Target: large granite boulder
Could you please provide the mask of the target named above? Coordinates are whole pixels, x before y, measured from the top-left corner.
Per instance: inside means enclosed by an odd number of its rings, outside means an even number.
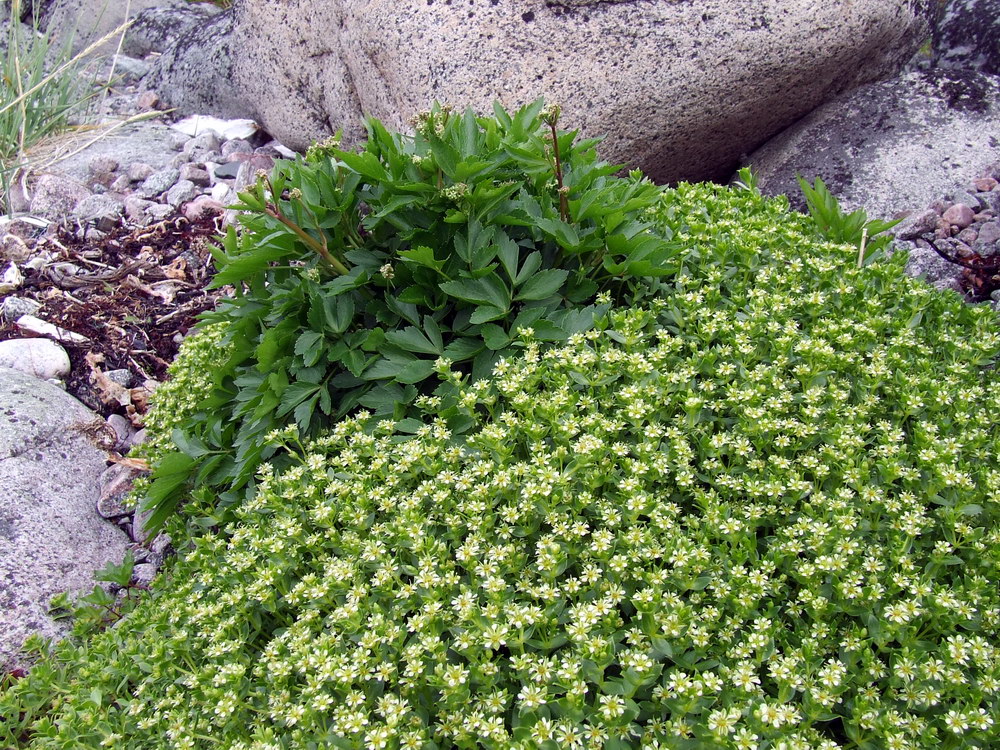
[[[257,112],[257,105],[246,100],[232,80],[232,31],[234,19],[232,12],[223,12],[187,27],[179,33],[177,39],[166,48],[153,70],[144,80],[144,85],[156,91],[162,99],[179,113],[192,114],[209,114],[225,118],[252,118]]]
[[[234,7],[230,50],[231,78],[217,78],[215,90],[234,89],[247,110],[226,113],[255,117],[281,142],[298,149],[341,128],[348,143],[363,137],[362,114],[371,114],[400,129],[435,100],[487,112],[495,99],[512,108],[542,95],[563,107],[565,127],[581,128],[587,134],[609,134],[603,153],[611,160],[626,162],[663,181],[725,176],[741,156],[839,92],[893,74],[929,34],[930,0],[868,0],[862,3],[817,3],[812,0],[707,0],[703,2],[575,0],[553,3],[536,0],[474,0],[460,4],[444,0],[239,0]],[[186,54],[179,45],[171,65]],[[179,105],[161,90],[167,103]]]
[[[77,52],[113,31],[127,21],[133,21],[137,15],[151,8],[174,7],[186,7],[189,0],[131,0],[127,3],[120,0],[44,0],[35,6],[37,10],[41,26],[56,46],[60,47],[71,39],[73,50]],[[107,54],[114,53],[119,39],[115,37],[104,44],[100,51]]]
[[[67,626],[51,619],[47,612],[49,600],[60,592],[86,593],[94,588],[93,572],[110,562],[121,563],[129,541],[125,534],[97,514],[96,505],[100,492],[99,479],[105,468],[105,453],[96,446],[91,432],[102,420],[78,401],[54,385],[8,368],[0,368],[0,563],[0,671],[26,666],[19,650],[25,638],[34,632],[50,638],[64,635]]]
[[[1000,76],[1000,0],[949,0],[944,7],[940,20],[936,25],[933,37],[933,58],[936,65],[943,67],[969,69]]]
[[[209,2],[186,2],[180,5],[170,4],[148,8],[135,14],[124,40],[121,53],[137,58],[143,58],[152,53],[162,53],[169,47],[185,32],[193,27],[205,24],[221,11],[220,7]]]
[[[904,74],[896,79],[867,85],[816,110],[748,157],[762,189],[767,194],[787,193],[800,208],[802,204],[796,173],[809,180],[818,175],[846,208],[865,207],[870,215],[886,219],[904,211],[920,210],[941,197],[966,186],[1000,157],[1000,77],[960,71],[934,70]]]

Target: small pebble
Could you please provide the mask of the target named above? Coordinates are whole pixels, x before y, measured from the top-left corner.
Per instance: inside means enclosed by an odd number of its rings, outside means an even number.
[[[151,198],[162,194],[171,188],[177,181],[179,177],[179,170],[174,168],[164,168],[153,173],[142,182],[137,191],[137,194],[146,198]]]
[[[153,91],[145,91],[138,95],[136,105],[143,110],[150,110],[158,108],[160,104],[159,96]]]
[[[100,155],[92,158],[88,164],[88,169],[91,175],[98,175],[104,173],[113,173],[119,168],[119,162],[114,158],[107,155]]]
[[[995,179],[991,177],[984,177],[973,180],[973,186],[980,192],[989,192],[997,188],[1000,183]]]
[[[120,369],[113,369],[105,372],[106,377],[124,388],[130,388],[135,380],[131,372],[127,369],[122,368]]]
[[[140,162],[136,162],[129,165],[126,172],[128,179],[132,182],[142,182],[153,174],[155,170],[148,164]]]
[[[7,323],[12,323],[24,315],[33,315],[42,307],[41,303],[29,298],[21,298],[13,296],[4,297],[2,304],[0,304],[0,315]]]
[[[194,222],[199,220],[209,215],[220,213],[225,207],[219,202],[206,195],[202,195],[197,197],[186,205],[183,210],[184,215],[189,221]]]
[[[169,139],[170,146],[177,151],[181,151],[190,139],[189,136],[179,132],[174,132],[170,134]]]
[[[205,170],[191,163],[187,163],[180,167],[180,179],[189,181],[197,186],[204,187],[209,186],[211,179],[209,173]]]
[[[65,349],[55,342],[45,338],[34,338],[30,339],[12,339],[0,342],[0,366],[14,369],[44,380],[65,378],[70,372],[71,364]]]
[[[227,159],[232,155],[240,153],[249,154],[253,152],[253,148],[249,142],[243,139],[233,139],[222,144],[221,149],[221,155]]]
[[[129,420],[118,414],[110,414],[106,420],[114,431],[117,439],[115,449],[121,453],[125,453],[130,448],[132,439],[135,433],[135,429]],[[105,373],[110,377],[111,373]]]
[[[192,200],[200,194],[200,191],[191,180],[181,179],[166,192],[166,200],[169,205],[176,208],[187,202]]]

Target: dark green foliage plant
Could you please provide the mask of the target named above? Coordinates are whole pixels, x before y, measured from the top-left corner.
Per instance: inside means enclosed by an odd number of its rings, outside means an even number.
[[[419,404],[431,403],[456,432],[469,423],[456,407],[457,381],[466,375],[477,380],[514,351],[518,331],[529,331],[533,340],[555,343],[586,329],[610,302],[630,303],[655,292],[651,279],[676,273],[677,246],[650,223],[649,212],[662,191],[640,175],[614,176],[620,168],[598,160],[595,139],[579,140],[576,132],[557,130],[558,110],[539,101],[511,115],[497,105],[492,118],[435,107],[418,121],[415,136],[391,133],[375,120],[368,121],[369,139],[359,152],[344,151],[329,143],[312,148],[305,160],[282,163],[240,196],[242,230],[230,229],[215,254],[215,286],[232,285],[235,293],[203,320],[224,325],[223,343],[231,354],[215,368],[213,392],[172,433],[177,450],[160,457],[148,497],[152,529],[161,525],[186,492],[230,506],[245,496],[262,461],[282,466],[282,440],[310,437],[353,410],[364,408],[379,416],[403,419]],[[403,420],[401,430],[417,427]]]
[[[835,197],[829,190],[821,178],[816,177],[812,186],[800,176],[798,181],[807,203],[807,209],[820,235],[832,241],[847,244],[859,248],[858,261],[859,266],[869,263],[883,256],[894,238],[886,232],[901,220],[888,221],[875,219],[870,220],[862,207],[846,214]]]

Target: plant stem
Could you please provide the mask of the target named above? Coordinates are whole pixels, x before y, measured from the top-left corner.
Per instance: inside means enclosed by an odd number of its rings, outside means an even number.
[[[560,205],[560,216],[565,223],[569,222],[568,200],[566,192],[564,189],[560,155],[559,150],[558,137],[555,120],[549,122],[552,138],[554,154],[554,166]]]
[[[319,241],[312,237],[300,227],[282,214],[276,204],[266,204],[264,213],[277,220],[290,229],[305,243],[322,257],[324,261],[334,269],[340,276],[349,274],[349,269],[330,252],[326,244],[325,238]]]

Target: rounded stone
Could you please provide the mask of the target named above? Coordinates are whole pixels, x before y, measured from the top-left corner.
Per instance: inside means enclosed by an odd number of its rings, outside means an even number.
[[[129,541],[121,531],[98,516],[95,505],[100,492],[99,479],[105,467],[105,453],[91,440],[90,427],[104,421],[63,390],[22,373],[0,368],[0,403],[5,404],[0,417],[0,463],[0,520],[0,556],[0,671],[27,666],[28,661],[20,651],[23,640],[34,632],[49,638],[62,637],[72,625],[49,617],[49,602],[56,593],[68,592],[73,596],[91,591],[95,584],[94,571],[122,560]]]
[[[27,339],[13,339],[0,342],[0,367],[7,367],[43,380],[56,379],[63,379],[70,373],[71,365],[67,352],[57,343],[45,338],[29,338]]]
[[[179,170],[175,168],[170,167],[156,171],[153,173],[142,182],[137,192],[140,196],[148,198],[160,195],[170,189],[177,181],[179,177]]]
[[[953,226],[963,229],[971,225],[974,220],[974,210],[969,206],[963,203],[956,203],[947,209],[943,214],[942,218]]]

